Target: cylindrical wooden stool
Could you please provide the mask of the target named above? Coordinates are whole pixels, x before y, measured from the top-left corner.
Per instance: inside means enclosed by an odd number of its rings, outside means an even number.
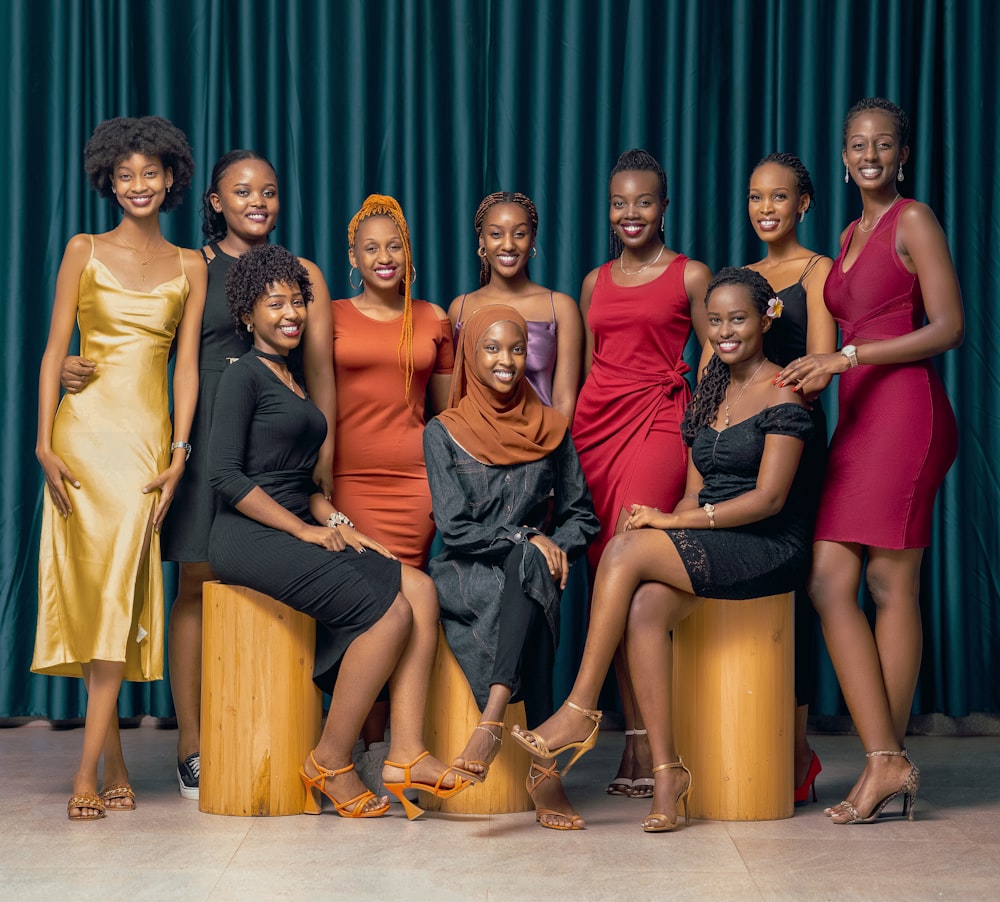
[[[267,596],[244,587],[211,582],[203,586],[203,631],[200,794],[199,809],[206,813],[243,816],[266,816],[302,814],[305,794],[298,772],[310,750],[316,746],[321,725],[321,694],[312,681],[316,624],[312,619]]]
[[[443,630],[439,627],[439,642],[431,676],[425,732],[429,751],[448,765],[461,752],[480,719],[480,713],[465,675],[448,645]],[[427,793],[420,793],[421,804],[429,810],[461,814],[496,814],[529,811],[534,807],[525,786],[531,758],[508,735],[513,724],[526,725],[524,705],[519,702],[507,706],[503,746],[490,767],[487,780],[481,785],[474,786],[449,800],[439,799]]]
[[[694,787],[689,800],[693,818],[744,821],[788,818],[793,814],[794,638],[792,597],[791,593],[741,601],[708,599],[674,630],[673,653],[675,739],[677,750],[692,772]]]

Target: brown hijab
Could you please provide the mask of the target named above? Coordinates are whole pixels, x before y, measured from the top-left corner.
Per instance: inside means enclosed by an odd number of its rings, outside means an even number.
[[[437,416],[454,440],[472,456],[481,462],[492,465],[510,465],[535,461],[553,452],[560,444],[568,428],[568,421],[561,413],[543,404],[523,376],[514,393],[504,398],[499,397],[479,380],[475,372],[475,357],[479,344],[486,332],[499,322],[511,322],[519,328],[527,341],[527,326],[523,317],[513,308],[505,305],[488,305],[478,309],[463,324],[458,345],[448,410]]]

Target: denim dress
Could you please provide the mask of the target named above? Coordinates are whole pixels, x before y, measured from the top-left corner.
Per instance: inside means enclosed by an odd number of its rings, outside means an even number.
[[[543,554],[529,542],[534,535],[547,534],[567,555],[572,565],[584,552],[599,530],[590,495],[569,431],[554,452],[533,462],[511,465],[485,465],[471,456],[455,442],[440,420],[433,419],[424,431],[424,451],[436,525],[445,550],[431,560],[428,570],[437,587],[446,638],[467,678],[480,709],[485,706],[496,653],[505,559],[518,544],[526,545],[519,574],[525,594],[540,605],[554,645],[558,642],[560,589],[550,574]]]

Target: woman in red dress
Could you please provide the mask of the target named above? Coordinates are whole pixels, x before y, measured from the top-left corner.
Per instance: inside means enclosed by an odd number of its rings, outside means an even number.
[[[680,434],[680,423],[691,394],[684,374],[690,371],[682,356],[693,325],[700,344],[706,333],[704,300],[711,273],[703,264],[665,246],[663,239],[663,217],[668,204],[666,177],[658,162],[643,149],[623,152],[612,171],[608,188],[613,260],[590,272],[583,282],[580,305],[585,324],[584,383],[573,419],[572,432],[602,529],[587,553],[592,573],[611,537],[622,531],[633,503],[672,511],[684,492],[688,453]],[[643,798],[652,794],[651,758],[644,730],[638,720],[623,653],[616,654],[616,669],[625,717],[626,746],[618,772],[607,792]]]
[[[839,682],[867,756],[865,768],[844,802],[826,811],[837,824],[874,822],[891,799],[903,794],[903,809],[911,814],[920,775],[902,747],[921,661],[922,635],[918,600],[920,562],[930,541],[933,500],[957,452],[957,428],[952,410],[930,358],[962,343],[964,316],[959,286],[942,229],[928,206],[901,198],[897,190],[909,155],[907,116],[897,105],[878,97],[855,103],[845,119],[843,159],[846,180],[854,179],[862,195],[864,213],[841,234],[841,250],[825,286],[825,302],[840,326],[844,343],[839,353],[813,354],[791,362],[776,379],[783,383],[799,383],[806,392],[813,379],[839,373],[839,420],[831,443],[829,464],[818,515],[810,589]],[[863,570],[877,610],[874,633],[856,601]]]

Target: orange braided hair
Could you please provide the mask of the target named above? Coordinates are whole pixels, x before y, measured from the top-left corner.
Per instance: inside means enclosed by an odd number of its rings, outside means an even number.
[[[414,371],[412,298],[411,293],[411,284],[414,271],[409,231],[403,212],[398,202],[391,196],[372,194],[367,197],[359,210],[350,221],[348,228],[348,237],[349,247],[354,247],[357,230],[362,222],[374,216],[385,216],[391,220],[398,229],[404,250],[404,273],[399,287],[404,299],[404,308],[401,333],[397,354],[405,353],[404,362],[399,366],[405,377],[405,397],[408,397]]]

